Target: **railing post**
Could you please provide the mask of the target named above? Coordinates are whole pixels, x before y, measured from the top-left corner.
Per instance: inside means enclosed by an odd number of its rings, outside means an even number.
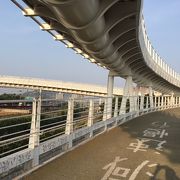
[[[149,98],[150,97],[146,96],[146,111],[148,109],[149,105]]]
[[[134,98],[134,110],[136,113],[135,117],[136,116],[140,115],[139,114],[139,110],[138,97],[137,92]]]
[[[92,99],[90,99],[89,104],[89,110],[88,119],[87,126],[90,127],[93,125],[94,115],[94,100]],[[90,137],[94,136],[93,135],[93,131],[91,128],[90,133]]]
[[[154,99],[154,107],[157,108],[157,96],[155,96]]]
[[[32,116],[31,127],[29,141],[29,145],[28,147],[34,150],[33,154],[33,158],[32,165],[33,167],[38,165],[39,163],[39,151],[40,135],[40,127],[41,111],[41,96],[39,96],[38,100],[34,99],[33,98],[32,109]]]
[[[158,96],[158,110],[160,110],[160,96]]]
[[[170,97],[168,95],[167,100],[167,108],[169,108],[170,104]]]
[[[67,118],[66,123],[65,134],[69,135],[70,134],[73,132],[73,121],[74,107],[74,99],[72,98],[71,97],[68,101],[68,107]]]
[[[102,103],[102,98],[99,98],[99,107]]]
[[[41,112],[41,102],[42,104],[41,97],[41,90],[40,93],[37,103],[37,114],[36,125],[36,129],[35,144],[34,153],[33,162],[33,166],[37,166],[39,163],[39,152],[40,136],[40,128]]]
[[[164,96],[162,94],[161,101],[161,108],[163,111],[164,107]]]
[[[138,93],[137,100],[137,109],[139,112],[140,108],[140,95]]]
[[[176,107],[178,107],[178,96],[176,96]]]
[[[103,117],[103,121],[107,120],[107,98],[104,98],[104,104]]]
[[[40,127],[41,113],[41,103],[42,105],[41,97],[39,97],[37,103],[37,115],[36,130],[37,135],[36,138],[36,144],[38,147],[40,140]]]
[[[178,107],[178,97],[176,95],[176,107]]]
[[[115,104],[114,113],[114,117],[117,117],[118,115],[118,97],[115,97]]]
[[[168,108],[167,107],[167,97],[165,95],[164,99],[165,97],[164,105],[164,109]]]
[[[130,95],[129,100],[130,105],[130,109],[129,112],[133,112],[135,109],[135,100],[133,95]]]
[[[34,97],[32,104],[32,113],[31,126],[29,140],[29,146],[27,147],[34,149],[35,145],[35,141],[36,131],[36,119],[37,107],[36,103],[37,103],[35,98]]]
[[[109,73],[108,77],[107,90],[107,119],[110,119],[112,116],[112,104],[113,92],[114,80],[114,76]]]
[[[139,87],[136,87],[135,91],[134,92],[134,96],[135,94],[134,99],[134,110],[136,113],[136,117],[139,113],[139,102],[138,104],[139,100]]]
[[[176,101],[177,103],[176,95],[174,98],[174,107],[178,106],[177,105]]]
[[[172,108],[174,105],[174,93],[172,91],[170,99],[171,105]]]
[[[141,94],[140,99],[140,110],[143,110],[144,108],[144,94]]]
[[[166,96],[166,110],[168,107],[168,102],[169,104],[168,98],[170,97]]]
[[[119,115],[127,113],[126,112],[126,107],[127,97],[123,95],[120,108]]]
[[[165,96],[165,109],[167,109],[167,107],[168,101],[167,96]]]
[[[88,120],[88,124],[87,122],[88,127],[91,127],[93,125],[94,113],[94,103],[93,99],[90,99],[89,104],[89,109]]]
[[[161,99],[160,106],[161,111],[163,108],[163,103],[164,105],[163,99],[163,95],[161,95]]]
[[[140,87],[140,111],[143,112],[144,108],[144,93],[142,87]]]
[[[178,97],[176,95],[176,107],[178,107]]]
[[[73,132],[73,124],[74,110],[74,98],[71,97],[68,101],[68,108],[67,117],[65,130],[65,134],[70,135],[69,136],[68,135],[69,139],[68,148],[71,148],[72,146],[72,136],[71,138],[70,134]]]

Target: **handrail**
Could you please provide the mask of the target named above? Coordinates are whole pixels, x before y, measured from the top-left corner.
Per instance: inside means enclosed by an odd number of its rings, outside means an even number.
[[[139,28],[139,38],[141,46],[142,51],[144,56],[144,59],[149,66],[151,68],[158,74],[165,79],[171,83],[179,87],[180,87],[180,74],[178,73],[166,63],[156,51],[152,45],[152,44],[149,39],[147,32],[143,15],[141,13]]]

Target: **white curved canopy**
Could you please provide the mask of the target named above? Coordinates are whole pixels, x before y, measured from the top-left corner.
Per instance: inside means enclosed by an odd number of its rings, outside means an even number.
[[[108,69],[115,74],[124,78],[128,76],[132,76],[135,83],[139,86],[152,86],[152,88],[163,93],[169,93],[173,92],[176,94],[180,94],[180,75],[168,66],[156,52],[151,44],[147,35],[144,21],[142,13],[142,6],[143,0],[112,0],[114,1],[106,0],[22,0],[28,5],[27,9],[18,4],[15,0],[11,0],[19,7],[22,9],[25,16],[29,16],[39,24],[42,29],[47,31],[53,35],[54,39],[62,42],[69,48],[71,48],[86,58],[91,62]],[[41,17],[43,22],[37,21],[36,16]]]

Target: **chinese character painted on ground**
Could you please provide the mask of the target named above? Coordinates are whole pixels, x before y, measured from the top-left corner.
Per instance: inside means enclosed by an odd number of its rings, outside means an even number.
[[[144,131],[142,132],[144,133],[143,136],[145,137],[149,137],[153,138],[157,136],[160,138],[163,138],[164,136],[168,136],[168,134],[165,129],[161,130],[162,129],[151,129],[149,128]]]
[[[127,149],[131,149],[134,151],[132,152],[143,151],[147,151],[147,150],[149,147],[149,145],[143,143],[150,141],[151,140],[145,139],[136,139],[137,141],[137,143],[130,143],[128,148],[127,146]]]
[[[152,125],[153,126],[157,128],[163,129],[164,128],[168,128],[170,126],[166,124],[168,123],[167,122],[163,122],[157,121],[158,122],[153,122]]]
[[[118,162],[124,161],[128,159],[129,158],[122,158],[122,160],[119,156],[115,158],[115,160],[104,167],[103,166],[103,170],[107,170],[107,171],[104,176],[101,180],[106,180],[110,178],[108,177],[112,175],[110,174],[118,174],[117,171],[118,170],[118,173],[121,169],[119,169],[121,167],[116,167]],[[127,177],[125,176],[129,173],[130,169],[122,169],[123,170],[125,171],[123,172],[117,176],[121,177]]]
[[[103,170],[106,170],[106,172],[102,179],[100,180],[120,180],[120,178],[125,178],[129,177],[129,180],[135,180],[137,176],[145,166],[149,167],[150,168],[157,166],[157,164],[149,164],[149,162],[148,160],[144,161],[139,165],[138,165],[134,171],[128,168],[121,167],[117,165],[119,163],[123,161],[125,161],[129,159],[127,158],[120,158],[119,156],[117,157],[116,157],[114,161],[108,164],[104,167],[103,166]],[[146,172],[146,175],[153,177],[154,175],[150,172]]]
[[[146,138],[140,138],[135,140],[137,140],[137,143],[130,143],[128,147],[126,148],[128,149],[132,149],[135,153],[139,151],[147,151],[147,149],[151,146],[147,144],[144,143],[148,142],[153,141],[157,143],[157,146],[154,148],[159,151],[163,151],[163,145],[167,143],[165,140],[161,141],[162,140],[157,140]],[[156,154],[160,154],[159,152],[155,152]]]
[[[140,140],[144,142],[148,142],[152,141],[158,144],[157,145],[155,148],[155,149],[159,151],[163,151],[163,149],[164,147],[162,146],[168,142],[165,140],[158,140],[147,138],[140,138],[139,136],[139,140]],[[161,154],[159,152],[155,152],[157,154]]]
[[[168,142],[164,141],[166,140],[162,141],[158,141],[160,142],[157,144],[156,150],[163,151],[162,148],[163,150],[163,146],[162,145]]]

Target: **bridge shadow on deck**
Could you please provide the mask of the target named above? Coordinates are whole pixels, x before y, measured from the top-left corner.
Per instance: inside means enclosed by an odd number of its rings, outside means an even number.
[[[163,111],[151,113],[140,117],[138,117],[120,126],[119,128],[130,135],[133,139],[138,139],[143,137],[143,133],[146,129],[150,128],[151,129],[159,129],[159,125],[162,125],[167,122],[166,127],[161,127],[169,134],[162,139],[167,141],[163,146],[164,150],[160,153],[163,155],[168,159],[170,163],[174,164],[179,166],[178,171],[176,172],[180,172],[180,107],[175,109],[171,109]],[[162,165],[163,163],[162,164],[158,164],[153,174],[154,176],[149,179],[152,180],[159,180],[158,175],[163,173],[165,179],[162,180],[180,180],[180,177],[178,177],[174,169],[170,167],[167,165]],[[154,149],[155,149],[155,143],[152,141],[148,141],[148,142],[143,143],[149,145],[149,148]],[[154,127],[152,126],[154,123]]]
[[[163,145],[166,151],[160,152],[167,156],[169,160],[173,163],[180,163],[180,108],[175,108],[177,109],[174,109],[158,112],[151,113],[147,115],[136,118],[131,121],[124,124],[120,126],[123,130],[123,131],[127,132],[134,138],[142,137],[143,133],[143,131],[147,129],[148,128],[158,129],[158,125],[157,128],[152,126],[152,123],[155,122],[167,123],[167,127],[163,129],[166,129],[169,135],[164,138],[167,142],[168,143]],[[145,143],[149,145],[151,146],[149,147],[154,147],[154,143],[150,141],[151,142]],[[158,120],[157,118],[158,115]],[[146,121],[147,123],[144,122]]]
[[[165,173],[164,179],[165,178],[164,180],[180,180],[180,178],[179,178],[174,170],[168,166],[164,165],[158,165],[156,168],[156,169],[153,175],[155,176],[149,179],[152,180],[158,180],[158,175],[163,172]]]

